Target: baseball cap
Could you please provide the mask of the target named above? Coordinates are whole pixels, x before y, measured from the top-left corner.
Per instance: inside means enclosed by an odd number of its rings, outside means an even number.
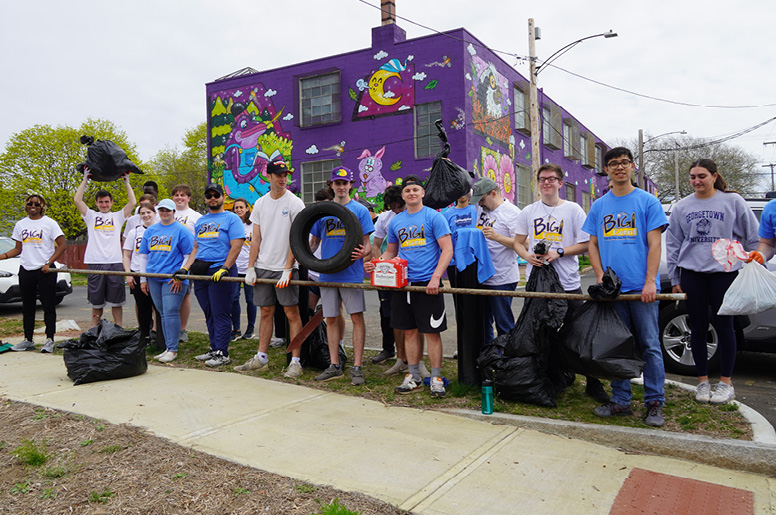
[[[333,169],[330,180],[332,181],[339,180],[345,180],[350,182],[354,182],[353,174],[351,170],[343,166],[340,166]]]
[[[487,177],[482,177],[474,183],[472,192],[471,203],[474,204],[478,204],[482,197],[487,194],[494,190],[498,189],[497,183],[493,180]]]
[[[156,207],[157,209],[161,208],[166,209],[171,211],[175,211],[176,209],[175,203],[170,199],[167,198],[162,200],[158,203]]]
[[[204,191],[205,191],[205,193],[209,191],[215,191],[219,193],[223,196],[224,194],[222,186],[218,184],[214,183],[209,183],[211,184],[208,184]]]
[[[270,162],[267,166],[267,173],[282,174],[291,173],[284,161],[276,161],[274,162]]]

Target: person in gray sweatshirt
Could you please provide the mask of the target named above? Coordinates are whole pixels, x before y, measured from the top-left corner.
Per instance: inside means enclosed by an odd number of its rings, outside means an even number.
[[[731,379],[735,363],[736,347],[733,317],[717,315],[725,293],[742,266],[738,262],[729,273],[714,258],[711,251],[713,242],[723,238],[740,241],[747,250],[755,250],[759,242],[757,218],[741,196],[735,192],[727,191],[727,186],[715,163],[709,159],[701,159],[692,163],[689,170],[689,181],[695,192],[681,200],[672,209],[666,236],[666,251],[668,270],[674,293],[686,293],[691,335],[691,348],[699,381],[696,391],[696,401],[703,403],[722,404],[734,399],[734,390]],[[709,321],[709,307],[711,307],[711,318],[717,331],[721,371],[720,381],[712,391],[708,376],[707,339]]]

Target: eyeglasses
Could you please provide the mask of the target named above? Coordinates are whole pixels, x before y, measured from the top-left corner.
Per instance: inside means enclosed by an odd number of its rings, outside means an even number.
[[[549,177],[539,177],[538,180],[539,183],[552,183],[556,182],[560,180],[557,176],[553,176]]]
[[[607,167],[610,168],[615,169],[621,167],[626,167],[632,164],[633,162],[632,160],[627,159],[622,161],[616,162],[618,161],[612,161],[607,164]]]
[[[208,199],[216,198],[217,199],[221,197],[221,194],[217,192],[212,192],[214,193],[205,193],[205,198]]]
[[[33,207],[41,207],[41,203],[39,202],[28,202],[27,201],[26,206]]]

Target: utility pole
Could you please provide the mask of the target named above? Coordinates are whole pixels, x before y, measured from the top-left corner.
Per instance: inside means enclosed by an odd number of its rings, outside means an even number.
[[[678,142],[676,144],[677,148],[674,152],[675,156],[675,202],[678,202],[680,200],[679,171],[679,156],[678,152],[681,147]]]
[[[530,78],[529,98],[530,108],[529,107],[530,124],[531,146],[531,170],[532,168],[531,180],[534,200],[539,200],[539,194],[538,185],[535,180],[541,162],[540,153],[539,110],[538,96],[535,41],[536,41],[536,29],[533,18],[528,18],[529,40]]]
[[[644,166],[644,157],[643,159],[644,148],[643,129],[639,129],[638,134],[639,160],[638,164],[637,185],[639,187],[646,190],[646,184]]]
[[[776,166],[776,164],[771,163],[773,164],[763,165],[763,167],[770,167],[771,169],[771,191],[776,191],[776,186],[774,183],[774,166]],[[772,141],[770,142],[764,142],[763,145],[765,146],[772,145],[776,145],[776,141]]]

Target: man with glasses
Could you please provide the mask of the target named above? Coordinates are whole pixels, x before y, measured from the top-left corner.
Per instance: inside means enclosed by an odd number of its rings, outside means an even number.
[[[658,427],[664,425],[662,406],[665,400],[664,391],[665,370],[658,334],[658,305],[655,301],[659,281],[658,270],[661,254],[661,234],[668,224],[664,211],[656,197],[634,186],[631,180],[635,167],[632,153],[624,147],[618,147],[607,152],[604,158],[605,170],[611,181],[611,190],[594,203],[582,228],[590,235],[589,252],[590,261],[596,275],[597,282],[601,282],[606,268],[610,266],[622,282],[621,293],[641,293],[641,301],[616,302],[615,306],[620,317],[633,334],[646,365],[643,371],[646,411],[645,424]],[[595,409],[595,414],[600,417],[633,415],[631,404],[632,394],[629,380],[613,380],[612,385],[612,401]]]
[[[215,367],[231,363],[228,348],[231,337],[231,308],[236,282],[220,282],[224,276],[237,277],[237,267],[235,263],[244,242],[245,237],[242,221],[237,215],[224,209],[224,196],[222,186],[212,183],[205,188],[205,203],[209,211],[195,222],[195,235],[194,248],[184,266],[176,275],[211,275],[211,281],[195,281],[194,293],[206,317],[210,346],[208,353],[196,356],[196,360],[205,361],[207,366]]]

